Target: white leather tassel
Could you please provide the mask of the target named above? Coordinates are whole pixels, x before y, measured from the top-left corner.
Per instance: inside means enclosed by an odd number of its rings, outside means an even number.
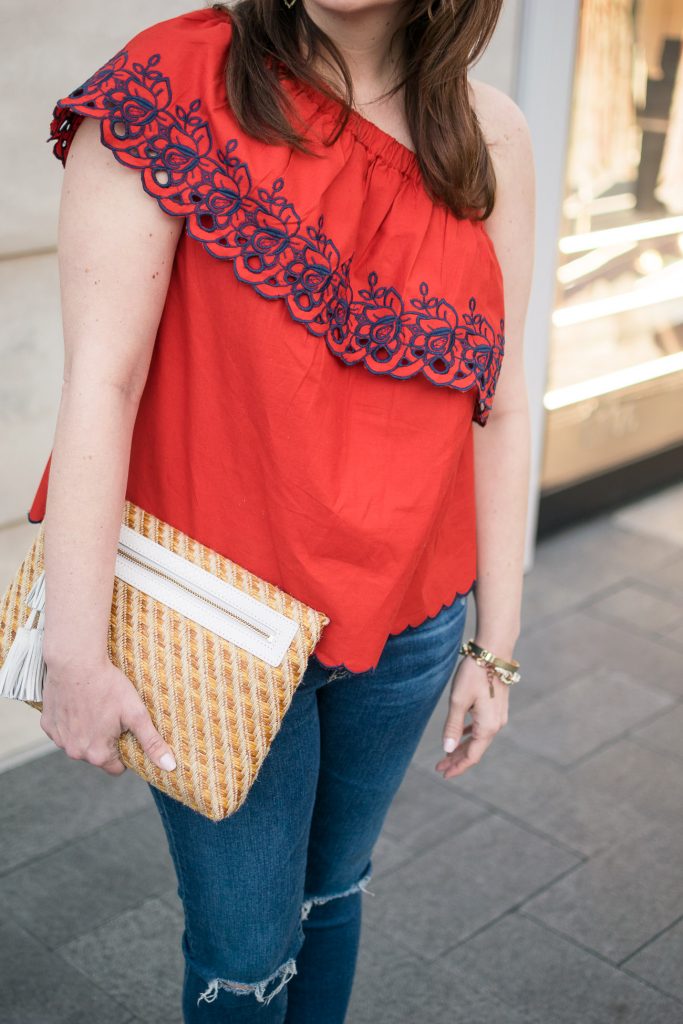
[[[27,596],[26,605],[29,608],[36,609],[43,611],[45,607],[45,573],[43,570],[36,578]]]
[[[0,669],[0,696],[19,700],[42,701],[43,688],[46,670],[43,654],[45,588],[43,571],[34,582],[27,598],[26,605],[33,610],[26,624],[18,628],[4,663]]]

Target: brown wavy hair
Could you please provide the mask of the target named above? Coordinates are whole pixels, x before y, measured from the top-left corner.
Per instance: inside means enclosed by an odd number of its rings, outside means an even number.
[[[470,101],[467,71],[487,47],[497,24],[503,0],[406,0],[399,10],[399,23],[390,42],[400,38],[404,77],[383,95],[389,97],[404,87],[406,116],[425,187],[434,202],[445,204],[459,218],[487,219],[494,207],[496,182],[493,164],[477,117]],[[289,115],[296,115],[281,86],[280,73],[289,74],[341,103],[337,129],[325,143],[332,144],[343,130],[354,102],[353,82],[345,59],[330,37],[310,18],[301,0],[288,9],[281,0],[238,0],[232,3],[213,3],[211,8],[228,14],[234,27],[226,70],[228,103],[244,131],[268,143],[286,144],[310,154],[305,135],[296,130]],[[341,96],[310,66],[310,53],[337,70],[346,89]]]

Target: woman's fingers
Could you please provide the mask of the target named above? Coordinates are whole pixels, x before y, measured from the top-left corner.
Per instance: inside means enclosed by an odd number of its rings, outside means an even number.
[[[495,732],[482,736],[476,736],[472,735],[451,755],[446,760],[445,769],[442,776],[447,779],[460,775],[479,762],[495,736]]]
[[[131,706],[126,712],[122,720],[122,725],[133,733],[147,755],[162,771],[173,771],[176,767],[176,761],[172,750],[156,729],[145,705],[141,698],[136,694],[137,700],[133,699]]]
[[[117,776],[125,773],[126,767],[120,759],[118,749],[108,748],[96,748],[92,750],[86,750],[81,759],[96,767],[99,767],[112,776]]]
[[[118,757],[111,761],[99,766],[108,774],[114,777],[122,775],[126,770],[126,766],[122,763]]]
[[[471,722],[463,726],[460,741],[455,751],[443,756],[436,766],[435,766],[437,770],[442,771],[449,765],[453,763],[453,759],[462,747],[465,741],[470,741],[473,726]]]
[[[442,735],[442,745],[447,754],[455,750],[462,737],[465,728],[464,720],[468,710],[468,705],[458,690],[454,687],[451,692],[448,712]]]
[[[456,775],[461,775],[474,765],[478,764],[493,739],[507,721],[507,708],[503,714],[498,707],[491,708],[488,702],[488,694],[486,688],[486,697],[479,695],[475,700],[471,713],[472,722],[462,728],[460,738],[455,750],[447,754],[434,766],[435,770],[443,773],[443,778],[452,778]]]

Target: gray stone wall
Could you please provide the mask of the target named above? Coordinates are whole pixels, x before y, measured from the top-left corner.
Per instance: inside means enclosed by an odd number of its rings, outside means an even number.
[[[81,83],[135,33],[147,25],[192,8],[182,0],[146,0],[144,5],[127,0],[111,3],[68,0],[48,4],[37,0],[3,0],[0,15],[3,59],[0,63],[0,88],[5,96],[12,96],[12,116],[4,117],[4,144],[0,149],[0,173],[4,203],[0,220],[0,389],[0,527],[23,521],[51,447],[61,384],[63,357],[55,244],[62,169],[46,141],[54,102]]]

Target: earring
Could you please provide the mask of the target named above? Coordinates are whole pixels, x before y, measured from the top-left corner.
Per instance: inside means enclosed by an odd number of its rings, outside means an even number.
[[[291,0],[291,2],[288,2],[288,0],[284,0],[285,5],[290,9],[295,5],[296,0]]]

